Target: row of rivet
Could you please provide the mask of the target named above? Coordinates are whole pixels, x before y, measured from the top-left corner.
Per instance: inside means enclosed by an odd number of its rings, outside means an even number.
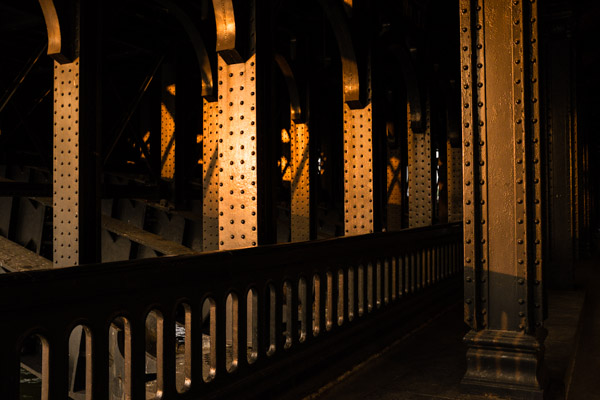
[[[527,159],[526,146],[525,113],[525,75],[523,63],[524,55],[523,43],[524,39],[523,25],[520,21],[524,18],[522,3],[518,0],[514,0],[511,7],[512,29],[512,44],[513,112],[514,168],[515,176],[514,192],[515,228],[516,241],[515,246],[515,260],[517,279],[517,287],[519,310],[516,324],[519,330],[526,330],[528,326],[527,304],[528,290],[525,284],[528,276],[527,271],[527,261],[528,257],[527,246],[528,241],[527,228],[527,176],[526,163],[522,161]]]
[[[463,127],[462,131],[463,147],[462,145],[463,173],[464,184],[463,189],[463,198],[465,202],[463,210],[464,228],[464,264],[465,286],[464,290],[465,302],[465,320],[474,330],[479,327],[477,315],[477,303],[478,291],[476,267],[473,262],[476,258],[476,247],[471,238],[475,237],[475,230],[473,225],[465,222],[475,220],[475,193],[470,182],[475,180],[475,171],[473,167],[475,160],[473,150],[470,144],[473,140],[473,117],[471,104],[473,103],[473,92],[471,87],[474,80],[471,72],[473,61],[471,26],[471,0],[460,0],[461,58],[461,80],[462,88],[461,92],[463,105],[462,118]]]
[[[533,252],[535,273],[534,280],[533,296],[534,300],[534,315],[529,317],[534,317],[536,327],[542,326],[544,315],[543,309],[542,274],[542,223],[542,206],[541,202],[542,196],[542,186],[540,182],[542,175],[540,133],[539,119],[540,117],[540,109],[539,102],[533,100],[539,99],[539,67],[537,63],[538,55],[538,28],[537,21],[538,17],[537,2],[534,0],[530,0],[530,47],[529,45],[531,92],[532,99],[531,112],[531,133],[533,148],[532,155],[534,183],[535,183],[533,191],[534,199],[534,212],[535,218],[534,235],[534,241],[533,245],[535,248]]]

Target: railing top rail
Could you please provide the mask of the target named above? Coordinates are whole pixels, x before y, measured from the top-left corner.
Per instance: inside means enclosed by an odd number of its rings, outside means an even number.
[[[199,254],[136,260],[7,274],[0,275],[0,312],[4,313],[50,303],[57,304],[71,303],[76,299],[90,299],[90,305],[98,295],[106,299],[110,293],[115,301],[119,301],[119,294],[135,297],[136,293],[143,294],[147,301],[149,293],[154,293],[158,300],[165,293],[173,293],[176,287],[183,297],[192,292],[222,292],[234,287],[241,289],[250,284],[264,283],[266,279],[281,280],[304,274],[308,277],[316,273],[352,265],[358,265],[420,249],[453,239],[462,232],[459,223],[399,231],[329,239],[317,241],[265,246],[229,251],[221,251]]]

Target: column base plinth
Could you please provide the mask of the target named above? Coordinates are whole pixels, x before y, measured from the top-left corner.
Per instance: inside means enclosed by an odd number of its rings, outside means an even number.
[[[535,337],[519,332],[496,330],[484,330],[482,331],[471,331],[463,338],[468,347],[467,354],[467,370],[461,384],[464,391],[468,393],[505,395],[513,399],[524,399],[541,400],[544,396],[545,379],[543,364],[544,353],[543,336]]]

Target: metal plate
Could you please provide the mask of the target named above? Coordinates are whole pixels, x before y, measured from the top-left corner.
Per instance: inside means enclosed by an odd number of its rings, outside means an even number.
[[[524,43],[525,38],[521,21],[523,16],[523,2],[513,2],[511,6],[512,32],[512,41],[513,113],[513,140],[514,152],[513,161],[515,178],[513,188],[514,219],[514,227],[515,237],[513,241],[517,281],[516,288],[520,300],[519,328],[524,329],[528,326],[527,317],[528,298],[526,281],[528,276],[528,226],[527,209],[528,199],[526,187],[530,185],[526,167],[527,163],[526,144],[527,140],[525,128],[527,124],[525,118],[525,73],[523,65],[527,64],[524,58]]]
[[[203,146],[203,245],[203,251],[210,251],[219,249],[219,182],[218,149],[218,102],[210,102],[204,99],[203,104],[203,136],[202,140]]]
[[[227,65],[219,55],[218,69],[219,87],[219,177],[219,249],[223,250],[254,246],[257,246],[257,186],[256,105],[255,54],[245,63]]]
[[[344,179],[345,201],[345,235],[357,235],[373,232],[373,204],[372,139],[372,107],[369,98],[369,105],[362,109],[352,109],[344,102]]]
[[[79,143],[79,58],[72,63],[62,64],[54,61],[54,143],[53,174],[53,215],[54,267],[61,267],[79,265]]]
[[[309,128],[307,123],[296,123],[292,120],[290,124],[291,148],[291,173],[292,177],[291,184],[291,241],[306,241],[310,239],[310,190],[309,167]]]
[[[408,161],[409,177],[408,181],[409,189],[409,227],[413,228],[417,227],[428,226],[432,224],[431,167],[430,115],[430,109],[428,101],[426,107],[426,128],[424,134],[415,134],[408,123]],[[407,120],[410,121],[410,104],[407,103]]]
[[[172,180],[174,176],[175,166],[175,97],[176,89],[175,84],[163,82],[161,108],[161,177],[164,179]]]
[[[453,147],[448,140],[447,145],[447,182],[448,204],[448,223],[459,222],[463,219],[462,218],[462,151],[461,147]]]
[[[464,246],[464,320],[472,329],[480,329],[478,313],[479,308],[477,270],[476,264],[477,256],[477,245],[475,239],[475,230],[472,221],[475,221],[476,203],[475,192],[471,183],[475,181],[476,168],[477,163],[472,145],[477,127],[472,126],[475,122],[472,110],[473,101],[478,89],[472,87],[475,82],[475,77],[472,73],[473,59],[474,55],[472,30],[473,26],[472,20],[471,5],[472,0],[460,0],[460,30],[461,52],[461,79],[462,119],[463,125],[462,130],[463,194],[464,207],[463,212]]]

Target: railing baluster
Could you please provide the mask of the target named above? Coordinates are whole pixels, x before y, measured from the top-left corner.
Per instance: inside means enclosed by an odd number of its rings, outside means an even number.
[[[354,321],[356,309],[356,295],[357,291],[356,278],[356,268],[352,266],[347,269],[347,299],[348,321],[350,322]]]

